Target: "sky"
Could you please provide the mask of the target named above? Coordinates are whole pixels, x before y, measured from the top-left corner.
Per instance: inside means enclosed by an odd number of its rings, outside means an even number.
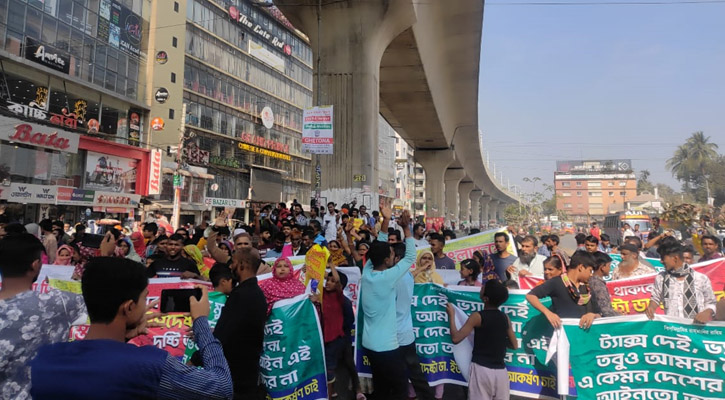
[[[667,184],[679,191],[680,185],[665,167],[666,161],[693,132],[702,131],[725,152],[725,2],[645,5],[602,5],[625,0],[491,0],[485,3],[479,85],[479,125],[483,134],[484,150],[496,165],[497,176],[503,167],[504,181],[521,186],[525,192],[534,192],[532,184],[524,182],[523,178],[541,177],[535,191],[540,191],[543,183],[552,184],[556,160],[603,159],[631,159],[634,170],[649,169],[651,182]],[[529,5],[544,1],[551,3],[600,3],[593,5]],[[674,0],[659,0],[668,4]]]

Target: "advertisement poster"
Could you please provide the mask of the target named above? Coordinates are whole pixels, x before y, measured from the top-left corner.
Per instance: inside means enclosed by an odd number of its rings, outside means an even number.
[[[137,160],[114,156],[88,151],[86,160],[85,183],[84,188],[112,192],[135,193]]]
[[[140,55],[140,50],[142,38],[142,21],[141,17],[122,5],[118,1],[102,0],[99,8],[98,29],[98,37],[102,40],[107,41],[112,46],[126,51],[135,55]]]
[[[333,154],[333,146],[334,142],[333,135],[333,106],[324,106],[308,108],[304,110],[303,119],[302,150],[314,154]]]

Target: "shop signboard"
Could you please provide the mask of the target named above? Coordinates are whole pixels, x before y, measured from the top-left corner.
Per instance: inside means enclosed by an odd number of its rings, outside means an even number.
[[[53,186],[32,184],[13,182],[8,186],[0,186],[0,200],[5,200],[9,202],[20,203],[49,204],[55,204],[57,195],[57,186]]]
[[[85,182],[84,188],[89,189],[131,193],[135,193],[137,160],[133,159],[104,154],[88,151],[86,159]]]
[[[52,47],[39,42],[32,38],[26,36],[25,41],[25,58],[29,60],[58,71],[68,74],[70,66],[70,58],[68,54]]]
[[[304,109],[303,119],[302,150],[314,154],[333,154],[333,146],[334,142],[333,135],[333,105],[328,106],[323,106],[308,108]]]
[[[161,190],[161,175],[162,169],[161,165],[162,161],[162,154],[161,150],[157,149],[152,149],[150,156],[150,165],[149,182],[148,195],[156,195],[160,194]]]
[[[263,46],[251,40],[248,43],[248,48],[249,54],[272,67],[284,73],[285,67],[285,60],[264,48]]]
[[[137,144],[140,140],[141,130],[141,122],[140,120],[141,110],[137,109],[129,109],[129,141]]]
[[[95,195],[95,191],[91,190],[68,187],[58,187],[57,192],[57,199],[56,204],[61,205],[68,205],[91,206],[92,207]]]
[[[6,117],[0,116],[0,139],[59,151],[71,153],[77,153],[78,149],[80,136],[77,134],[44,126],[27,123],[16,124],[16,120]]]
[[[94,197],[93,203],[95,207],[124,208],[124,209],[133,208],[138,208],[142,196],[134,194],[113,192],[96,191]]]
[[[246,200],[229,199],[219,198],[211,198],[207,197],[205,200],[205,203],[209,208],[214,207],[239,208],[248,208],[248,201]]]
[[[269,43],[283,51],[287,55],[291,55],[291,46],[287,44],[280,38],[267,31],[264,27],[246,15],[235,6],[230,6],[228,10],[229,16],[240,24],[253,31],[254,33],[268,41]]]

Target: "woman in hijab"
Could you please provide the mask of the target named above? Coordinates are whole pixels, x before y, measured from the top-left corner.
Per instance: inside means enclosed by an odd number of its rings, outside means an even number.
[[[146,249],[146,247],[143,235],[139,232],[135,232],[130,235],[130,239],[133,245],[134,251],[138,254],[140,258],[144,258]]]
[[[260,281],[259,286],[263,292],[267,301],[267,315],[269,315],[275,302],[285,299],[294,297],[304,293],[306,287],[300,281],[294,278],[292,264],[288,258],[280,258],[275,261],[273,268],[273,277]]]
[[[183,256],[195,262],[200,273],[202,277],[207,280],[209,279],[209,274],[210,268],[204,263],[202,254],[198,247],[192,244],[190,244],[183,247]]]
[[[58,248],[57,252],[54,265],[60,265],[73,266],[73,262],[72,258],[73,258],[74,251],[72,247],[68,245],[63,245]]]
[[[142,262],[141,258],[133,249],[133,245],[130,239],[126,237],[126,238],[119,239],[116,243],[116,248],[114,254],[118,257],[123,258],[127,258],[134,261],[141,263]]]
[[[428,283],[430,282],[444,285],[444,282],[442,278],[435,270],[435,261],[433,253],[430,249],[425,249],[420,252],[416,261],[415,268],[413,272],[415,283]]]

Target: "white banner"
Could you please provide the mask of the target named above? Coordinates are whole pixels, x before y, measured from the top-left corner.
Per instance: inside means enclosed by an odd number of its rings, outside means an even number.
[[[333,146],[334,142],[333,133],[333,106],[323,106],[304,109],[303,120],[302,150],[314,154],[333,154]]]
[[[248,48],[249,54],[253,56],[261,61],[282,72],[286,71],[285,70],[285,60],[271,52],[266,49],[261,45],[250,40]]]
[[[241,208],[248,208],[248,201],[246,200],[229,199],[219,198],[214,198],[207,197],[205,200],[205,204],[209,207],[218,207]]]
[[[16,203],[54,204],[56,203],[57,193],[58,186],[51,186],[31,184],[13,182],[8,186],[0,186],[0,199]]]

